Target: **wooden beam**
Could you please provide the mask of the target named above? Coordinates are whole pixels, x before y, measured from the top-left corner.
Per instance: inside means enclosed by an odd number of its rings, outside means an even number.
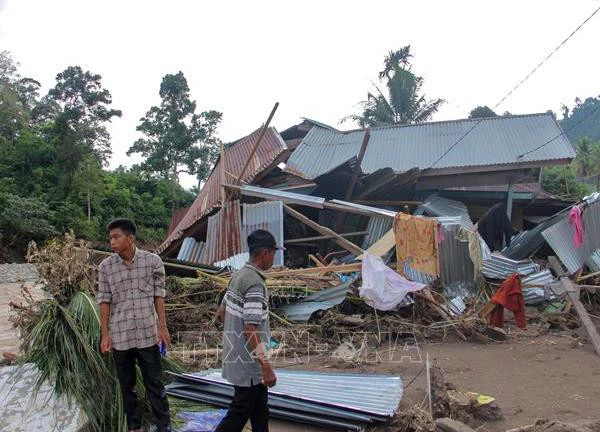
[[[359,247],[353,243],[345,239],[334,231],[315,222],[310,219],[299,212],[293,209],[287,205],[284,205],[284,210],[293,217],[323,235],[333,236],[335,242],[340,246],[355,255],[361,255],[364,251]]]
[[[315,267],[289,270],[266,272],[267,277],[271,278],[276,277],[282,277],[300,275],[304,275],[317,274],[329,272],[345,273],[360,272],[362,268],[362,263],[355,263],[353,264],[348,264],[331,266],[323,267]]]
[[[365,155],[367,147],[370,137],[371,130],[367,128],[360,148],[357,160],[357,164],[354,168],[351,179],[347,188],[344,200],[349,201],[351,200],[358,177],[361,170],[361,165]],[[337,232],[341,231],[344,225],[347,215],[344,211],[338,218],[335,228]]]
[[[549,256],[548,260],[553,270],[559,279],[572,303],[588,334],[590,340],[597,354],[600,355],[600,336],[586,309],[580,300],[580,291],[578,286],[571,281],[562,266],[559,260],[554,256]]]
[[[302,238],[286,240],[284,243],[286,244],[293,244],[313,241],[320,240],[324,240],[336,237],[332,235],[323,235],[319,236]],[[346,237],[350,237],[367,235],[370,232],[366,231],[361,231],[357,232],[353,232],[349,233],[339,234],[339,236]]]
[[[259,136],[242,170],[237,179],[239,184],[242,180],[244,175],[262,140],[277,109],[280,103],[276,102],[265,124],[264,124]]]
[[[352,200],[352,202],[359,204],[371,206],[402,206],[406,205],[407,206],[411,206],[415,207],[420,205],[424,202],[420,201],[414,201],[392,200],[388,201],[384,200],[364,200],[361,199],[357,200]]]

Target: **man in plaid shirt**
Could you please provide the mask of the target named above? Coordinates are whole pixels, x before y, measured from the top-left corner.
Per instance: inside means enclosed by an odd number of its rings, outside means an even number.
[[[159,343],[167,346],[170,342],[170,336],[166,324],[164,304],[165,288],[165,270],[161,259],[157,255],[137,249],[135,245],[136,228],[134,223],[127,219],[117,219],[109,224],[108,229],[111,248],[115,253],[100,263],[99,270],[97,300],[100,305],[102,338],[101,343],[101,352],[106,353],[112,351],[123,396],[125,410],[129,431],[142,432],[140,407],[135,389],[136,381],[136,360],[139,365],[152,409],[155,415],[159,432],[171,431],[169,407],[163,383],[161,381],[162,370]]]

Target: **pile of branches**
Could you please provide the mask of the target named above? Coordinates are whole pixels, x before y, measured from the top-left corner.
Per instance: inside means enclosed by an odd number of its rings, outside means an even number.
[[[70,404],[74,403],[83,410],[93,431],[127,431],[122,398],[112,355],[100,354],[100,326],[99,309],[94,294],[94,268],[91,262],[91,253],[87,244],[77,241],[71,233],[61,238],[53,240],[44,248],[39,248],[34,242],[28,247],[28,260],[36,265],[41,278],[39,282],[48,297],[35,301],[27,287],[23,289],[22,301],[11,305],[15,313],[11,320],[23,339],[22,348],[24,362],[34,364],[40,373],[34,387],[36,392],[45,381],[49,383],[57,397],[65,397]],[[166,359],[164,365],[166,370],[181,371],[178,366]],[[143,383],[138,369],[138,393],[144,395]]]

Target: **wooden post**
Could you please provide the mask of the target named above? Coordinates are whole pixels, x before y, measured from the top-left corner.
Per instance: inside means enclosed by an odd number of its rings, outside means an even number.
[[[572,282],[564,270],[559,260],[554,256],[550,256],[548,260],[557,277],[558,277],[570,300],[587,332],[590,340],[597,354],[600,355],[600,336],[586,309],[580,300],[580,292],[579,287]]]
[[[239,183],[241,182],[246,171],[249,165],[257,150],[259,145],[263,138],[276,111],[280,103],[276,102],[268,118],[266,123],[264,124],[259,136],[243,168],[238,177],[237,182]]]
[[[284,205],[284,210],[293,217],[318,232],[322,235],[333,236],[334,240],[338,245],[347,250],[356,256],[360,255],[365,252],[359,247],[353,243],[345,239],[338,234],[334,232],[334,231],[315,222],[287,205]]]
[[[358,154],[357,162],[345,195],[345,201],[351,201],[351,200],[361,167],[370,137],[370,130],[371,129],[367,128]],[[347,213],[342,213],[339,217],[337,222],[335,231],[340,232],[343,228],[346,219]]]

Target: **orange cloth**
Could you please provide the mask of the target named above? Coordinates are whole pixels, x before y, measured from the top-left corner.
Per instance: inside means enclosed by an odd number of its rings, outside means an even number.
[[[413,216],[403,213],[397,213],[394,224],[394,232],[396,241],[397,267],[399,272],[403,274],[403,265],[405,260],[410,259],[410,267],[414,269],[434,276],[438,276],[440,272],[439,266],[438,249],[438,242],[436,238],[438,230],[438,224],[436,220],[427,218]]]
[[[497,304],[490,316],[490,324],[496,327],[502,328],[504,324],[504,307],[513,312],[517,326],[522,329],[525,329],[527,325],[525,306],[519,274],[515,273],[503,282],[501,286],[491,299],[492,302]]]

